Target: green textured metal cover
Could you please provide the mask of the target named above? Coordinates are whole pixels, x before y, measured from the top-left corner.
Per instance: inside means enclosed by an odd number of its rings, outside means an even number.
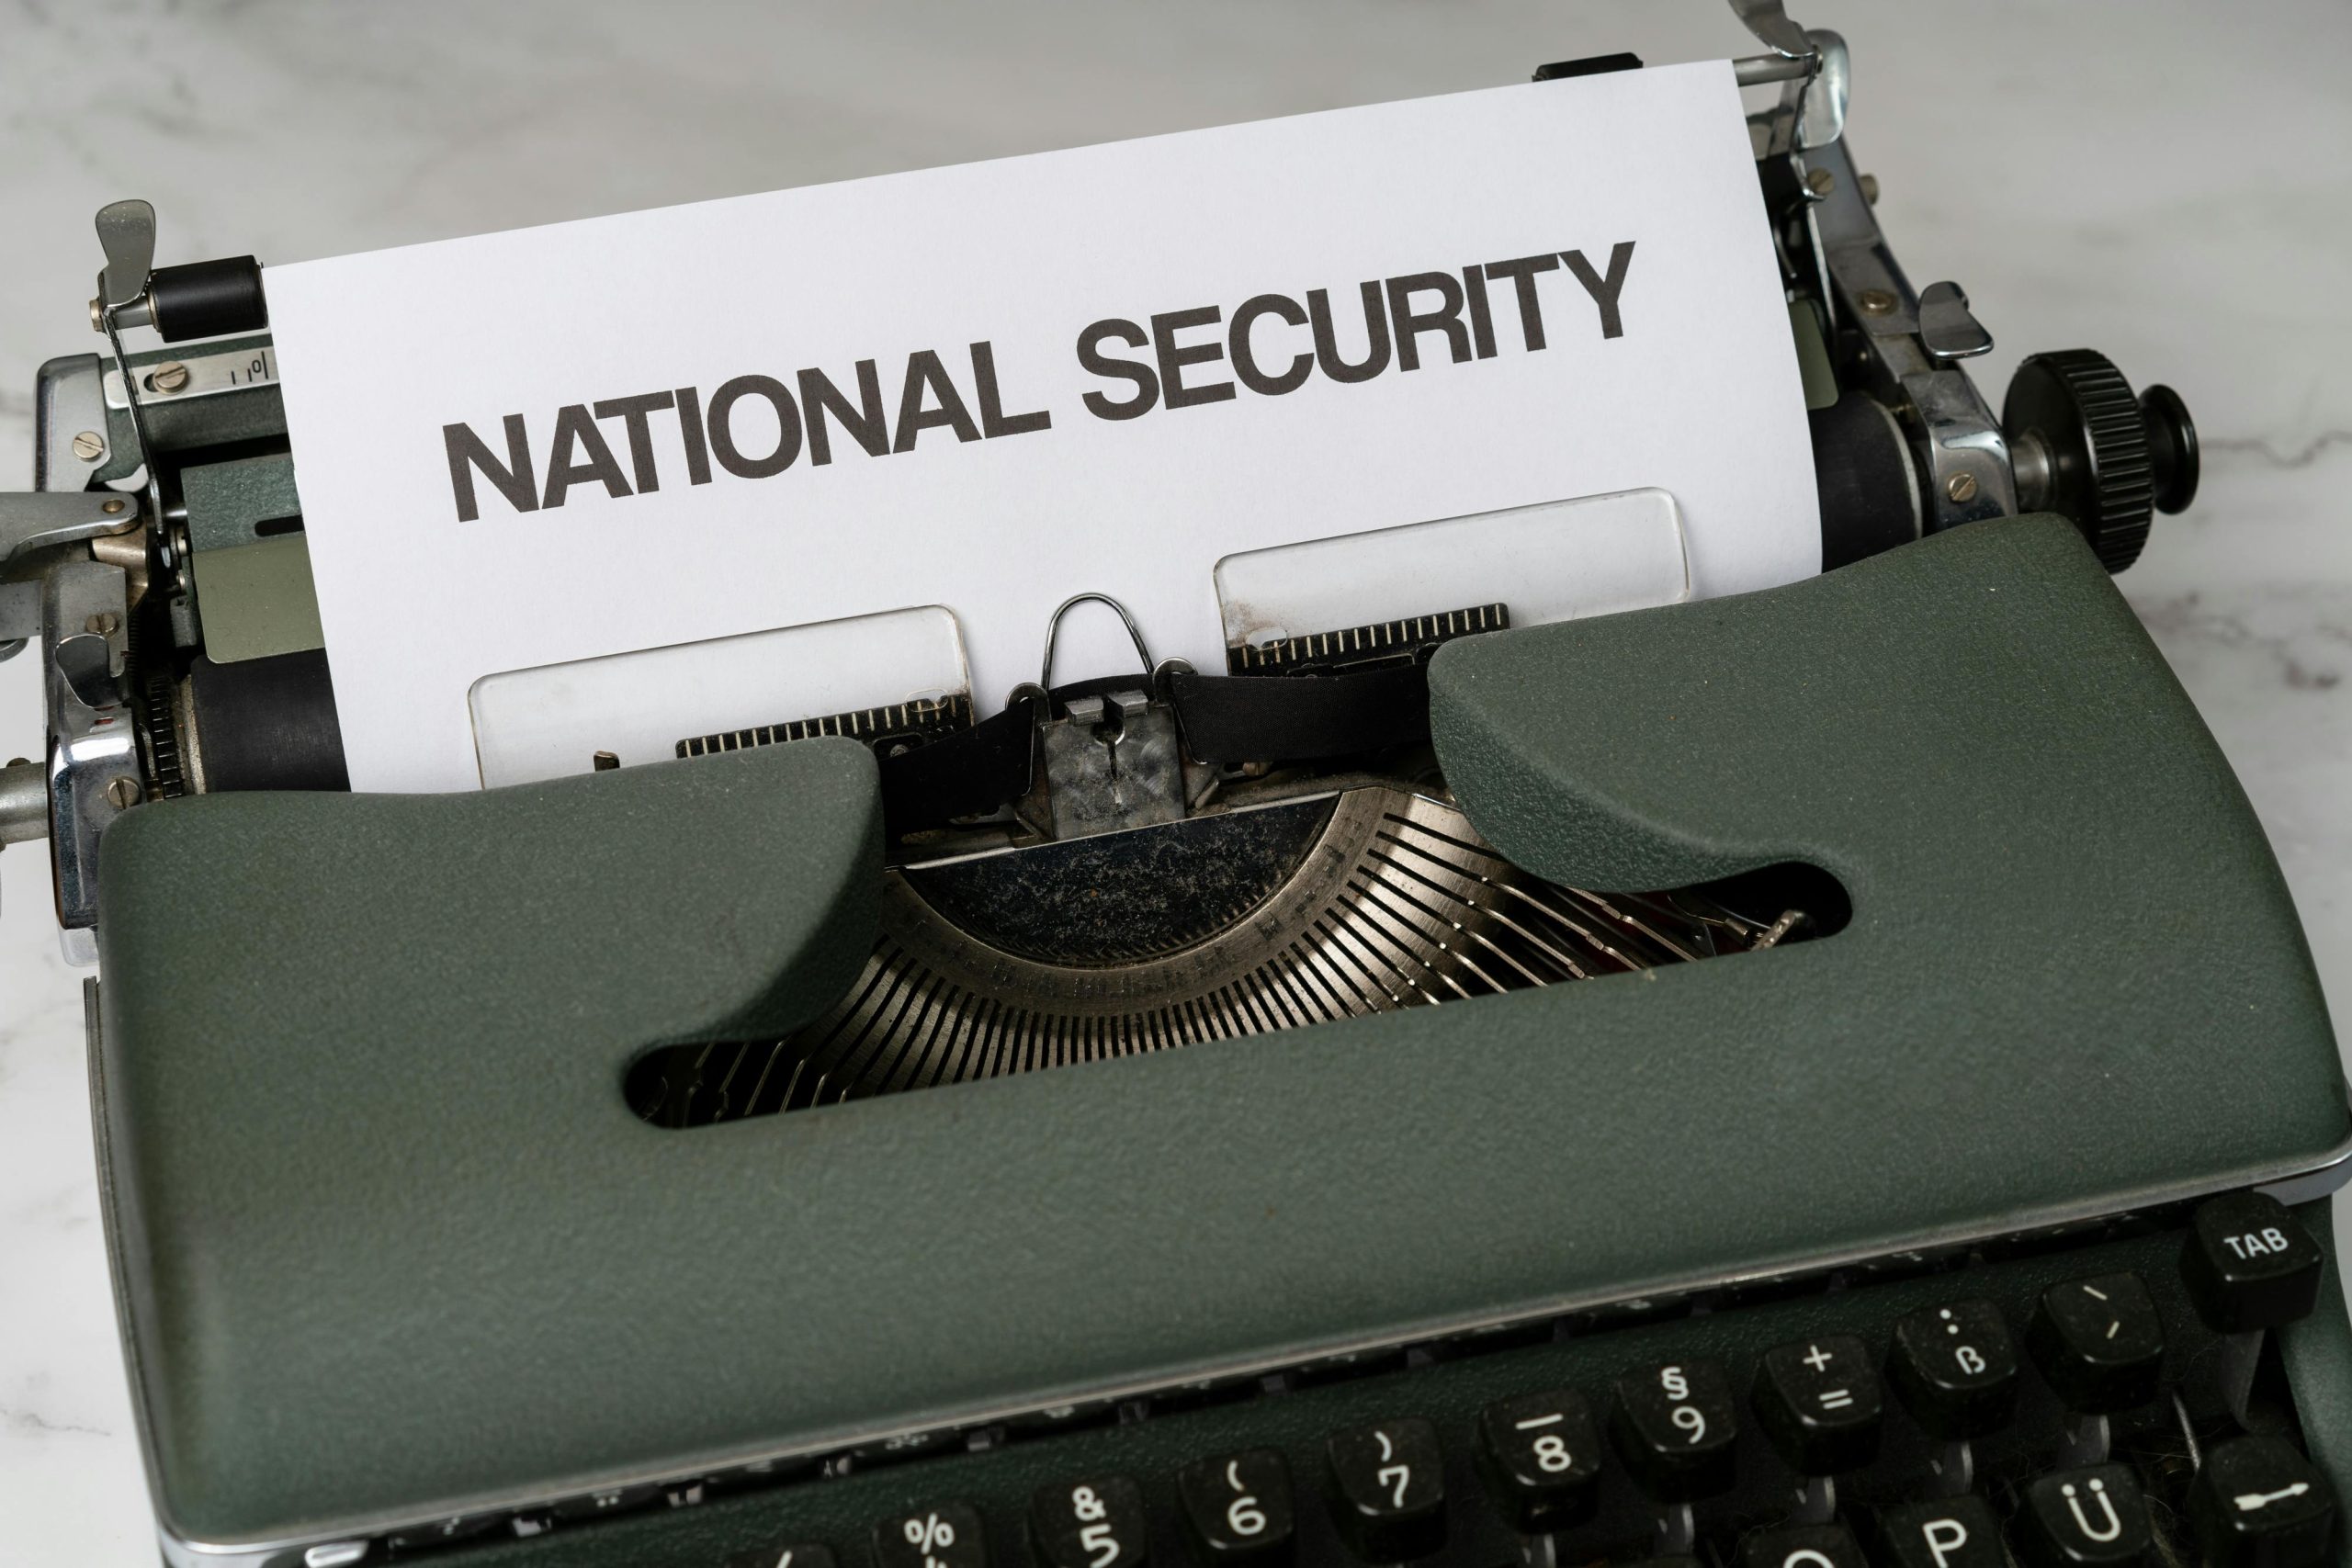
[[[1548,874],[1651,886],[1794,857],[1830,868],[1852,894],[1852,924],[1824,942],[1634,976],[672,1134],[634,1120],[619,1084],[645,1044],[786,1022],[829,1002],[870,932],[853,885],[872,869],[873,786],[856,758],[795,746],[474,797],[204,799],[133,811],[105,840],[100,1132],[126,1329],[162,1517],[182,1537],[223,1543],[332,1533],[804,1449],[1554,1309],[1565,1303],[2040,1221],[2185,1181],[2239,1182],[2323,1157],[2346,1132],[2343,1082],[2288,895],[2244,796],[2172,676],[2071,528],[2050,518],[1971,525],[1792,589],[1461,642],[1432,666],[1432,716],[1464,807],[1505,850]]]
[[[301,510],[291,457],[283,452],[183,466],[179,471],[190,549],[197,554],[253,545],[268,536],[257,531],[261,525],[299,519]]]

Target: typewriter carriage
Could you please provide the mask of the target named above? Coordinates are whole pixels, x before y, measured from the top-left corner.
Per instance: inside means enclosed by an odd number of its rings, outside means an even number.
[[[97,224],[106,263],[91,310],[109,354],[51,361],[40,378],[35,493],[0,498],[0,651],[40,638],[49,665],[50,758],[0,774],[0,841],[50,838],[62,941],[77,962],[91,960],[96,908],[89,869],[100,833],[126,809],[189,794],[263,788],[342,789],[345,779],[266,327],[266,273],[250,258],[156,268],[153,208],[129,200],[106,207]],[[2186,507],[2196,485],[2195,432],[2177,397],[2159,388],[2136,400],[2120,376],[2087,350],[2029,359],[2000,420],[1970,382],[1962,362],[1992,345],[1954,284],[1912,289],[1871,214],[1876,184],[1857,174],[1844,133],[1849,57],[1837,34],[1798,29],[1776,4],[1742,2],[1733,9],[1770,52],[1735,62],[1743,86],[1781,85],[1779,102],[1750,116],[1750,130],[1812,411],[1826,566],[1838,566],[1950,526],[2044,506],[2066,512],[2120,570],[2136,555],[2152,507]],[[1198,764],[1206,704],[1179,691],[1190,671],[1155,671],[1151,682],[1035,695],[1035,738],[1001,739],[1000,753],[1028,752],[967,789],[925,789],[921,821],[894,807],[892,833],[917,858],[952,851],[1033,844],[1200,813],[1207,793],[1283,758],[1220,752],[1213,773]],[[1099,765],[1104,749],[1072,744],[1068,703],[1113,702],[1120,691],[1141,694],[1134,736],[1182,729],[1150,801],[1087,808],[1086,767],[1055,768],[1055,755]],[[1344,775],[1379,755],[1393,784],[1396,737],[1374,724],[1351,746],[1294,761]],[[784,728],[744,715],[768,734],[851,731],[872,714],[810,714]],[[1245,642],[1234,658],[1267,680],[1299,680],[1331,671],[1261,657]],[[939,737],[938,714],[876,738],[889,752]],[[1538,80],[1639,65],[1631,55],[1543,66]],[[1354,705],[1395,713],[1421,700],[1409,672],[1394,692]],[[192,348],[129,353],[122,333],[142,326]],[[1414,662],[1464,627],[1404,633]],[[1391,628],[1310,627],[1289,643]],[[105,671],[95,674],[91,626],[107,624]],[[1430,604],[1420,614],[1434,621],[1477,607]]]

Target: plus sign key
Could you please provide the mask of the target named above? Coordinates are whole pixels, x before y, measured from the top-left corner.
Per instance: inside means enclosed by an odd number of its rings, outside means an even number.
[[[1878,1451],[1883,1409],[1880,1381],[1866,1347],[1854,1336],[1839,1335],[1781,1345],[1764,1355],[1752,1398],[1764,1431],[1785,1460],[1803,1475],[1832,1475],[1868,1466]]]
[[[873,1540],[876,1568],[986,1568],[987,1557],[983,1522],[975,1509],[963,1504],[948,1504],[890,1517],[876,1527]]]

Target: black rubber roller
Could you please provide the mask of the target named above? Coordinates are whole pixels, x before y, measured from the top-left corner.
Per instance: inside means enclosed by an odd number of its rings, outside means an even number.
[[[1823,570],[1830,570],[1917,539],[1922,532],[1921,510],[1914,467],[1904,434],[1890,412],[1865,392],[1848,391],[1832,406],[1809,412],[1822,535]]]
[[[149,285],[154,329],[166,343],[258,331],[267,327],[267,312],[259,263],[249,255],[155,269]]]

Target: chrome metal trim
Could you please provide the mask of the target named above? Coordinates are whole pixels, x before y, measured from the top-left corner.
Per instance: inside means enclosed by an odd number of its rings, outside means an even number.
[[[143,366],[140,376],[141,398],[152,407],[279,384],[274,347],[265,343],[234,345],[183,355],[172,361],[187,371],[187,378],[176,391],[165,392],[149,388],[158,366]],[[103,397],[107,409],[128,410],[131,404],[120,368],[109,367],[103,372]]]
[[[1963,369],[1937,356],[1931,341],[1963,320],[1987,349],[1992,340],[1965,310],[1964,296],[1955,286],[1931,285],[1927,296],[1927,338],[1922,335],[1922,296],[1913,289],[1880,230],[1843,140],[1795,154],[1803,175],[1826,176],[1803,221],[1824,267],[1823,301],[1833,311],[1833,325],[1855,330],[1866,349],[1870,389],[1880,401],[1916,412],[1922,436],[1914,448],[1922,461],[1928,531],[2017,513],[2007,442],[2000,423]]]
[[[138,497],[102,490],[17,492],[0,494],[0,567],[5,567],[18,556],[39,549],[135,530],[143,521]]]
[[[96,961],[96,871],[99,836],[118,815],[146,797],[131,711],[122,686],[128,649],[128,584],[124,569],[91,560],[66,560],[51,566],[44,581],[42,608],[45,690],[51,733],[47,774],[51,852],[61,941],[68,962],[83,965]]]

